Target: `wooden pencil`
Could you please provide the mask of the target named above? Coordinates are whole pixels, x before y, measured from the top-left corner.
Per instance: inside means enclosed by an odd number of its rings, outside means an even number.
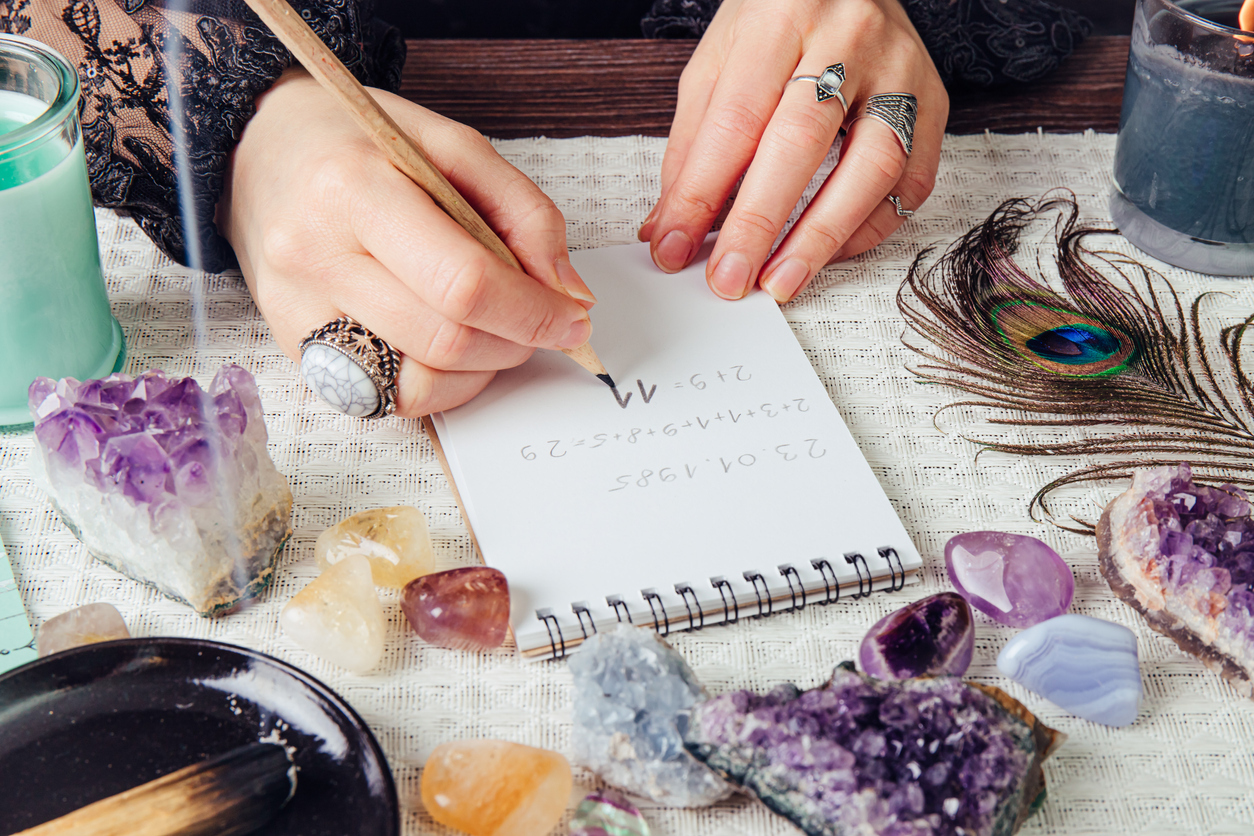
[[[408,135],[382,108],[286,0],[246,0],[248,5],[321,85],[335,98],[387,156],[391,163],[427,193],[433,201],[480,243],[508,264],[521,270],[521,264],[505,244],[439,170],[432,165],[416,140]],[[586,344],[562,351],[613,388],[614,382],[590,345]]]

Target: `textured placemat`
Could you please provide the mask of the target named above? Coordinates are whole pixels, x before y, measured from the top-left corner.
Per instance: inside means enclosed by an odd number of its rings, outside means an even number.
[[[205,276],[171,265],[131,223],[100,211],[98,218],[110,293],[129,344],[128,372],[155,366],[207,382],[221,362],[238,362],[257,376],[266,409],[271,453],[295,492],[294,529],[273,588],[255,607],[211,622],[92,561],[28,480],[29,435],[0,435],[0,528],[33,624],[85,602],[115,603],[136,635],[177,635],[214,638],[255,648],[305,668],[340,692],[371,724],[389,757],[405,807],[406,834],[450,832],[430,822],[417,798],[421,764],[436,744],[457,738],[496,737],[569,752],[571,680],[563,664],[524,665],[508,653],[471,654],[427,647],[407,630],[394,597],[388,601],[391,631],[381,669],[361,677],[335,668],[300,650],[277,629],[281,605],[316,574],[311,548],[318,533],[344,516],[370,507],[413,503],[427,513],[442,566],[466,565],[475,559],[448,486],[419,422],[396,419],[365,423],[340,416],[316,401],[298,381],[294,364],[278,351],[237,275]],[[975,454],[960,430],[981,425],[978,412],[947,411],[936,429],[932,414],[955,395],[919,384],[910,376],[894,294],[915,254],[925,246],[947,243],[1011,196],[1034,196],[1057,186],[1074,190],[1088,218],[1103,222],[1114,137],[1093,134],[948,137],[935,195],[902,230],[872,253],[828,270],[784,312],[926,560],[922,587],[672,637],[712,692],[745,687],[764,690],[785,679],[813,687],[841,660],[852,658],[866,626],[909,600],[945,589],[942,546],[955,532],[991,528],[1040,536],[1064,554],[1092,549],[1092,541],[1028,520],[1025,506],[1036,488],[1069,469],[1068,463]],[[1071,738],[1046,767],[1050,799],[1021,832],[1032,834],[1233,834],[1254,832],[1254,703],[1243,699],[1112,598],[1090,553],[1068,557],[1078,578],[1073,610],[1127,625],[1138,633],[1146,700],[1136,724],[1119,731],[1077,720],[998,675],[994,657],[1013,632],[978,615],[973,678],[1003,687]],[[631,242],[656,193],[664,140],[651,138],[575,139],[498,142],[498,149],[550,193],[566,216],[572,248]],[[740,798],[699,812],[643,808],[656,833],[666,836],[753,836],[798,832],[758,804]],[[1167,271],[1185,296],[1210,287],[1232,294],[1214,305],[1232,315],[1254,309],[1254,284]],[[195,286],[205,288],[208,320],[203,344],[195,346],[189,324]],[[1073,507],[1096,511],[1113,490],[1098,488],[1070,495]],[[577,795],[596,785],[590,774],[580,773]],[[762,566],[778,564],[779,555],[762,555]]]

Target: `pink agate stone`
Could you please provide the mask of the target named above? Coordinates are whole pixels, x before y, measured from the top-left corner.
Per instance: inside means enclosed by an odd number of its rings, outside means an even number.
[[[406,585],[403,592],[402,608],[411,626],[421,638],[434,645],[465,650],[486,650],[498,647],[504,642],[508,628],[510,605],[508,585],[504,575],[497,569],[479,566],[454,569],[422,576]]]
[[[1067,610],[1074,594],[1074,577],[1068,565],[1044,542],[1029,536],[990,531],[978,531],[958,535],[950,539],[945,548],[945,559],[950,581],[971,606],[998,622],[1015,628],[1026,628],[1062,614]]]

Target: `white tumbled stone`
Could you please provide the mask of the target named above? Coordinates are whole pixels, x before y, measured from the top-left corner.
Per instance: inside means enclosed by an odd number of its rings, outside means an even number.
[[[301,357],[300,373],[313,392],[334,408],[353,417],[362,417],[374,414],[379,408],[379,393],[374,383],[361,367],[343,353],[331,347],[319,344],[310,344],[305,349]]]
[[[385,625],[384,612],[373,581],[369,559],[360,555],[353,555],[329,567],[287,603],[280,616],[280,624],[285,634],[304,649],[353,672],[364,673],[375,667],[381,659],[384,647]]]

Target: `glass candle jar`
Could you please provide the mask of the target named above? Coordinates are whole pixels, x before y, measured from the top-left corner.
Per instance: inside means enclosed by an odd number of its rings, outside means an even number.
[[[110,311],[101,265],[78,114],[80,89],[77,73],[59,54],[28,38],[0,34],[0,428],[30,425],[27,389],[36,376],[100,378],[120,368],[124,359],[124,341],[120,327]]]
[[[1137,247],[1170,264],[1213,275],[1254,275],[1254,37],[1235,28],[1240,0],[1137,0],[1114,168],[1114,187],[1110,204],[1111,216],[1122,233]]]

